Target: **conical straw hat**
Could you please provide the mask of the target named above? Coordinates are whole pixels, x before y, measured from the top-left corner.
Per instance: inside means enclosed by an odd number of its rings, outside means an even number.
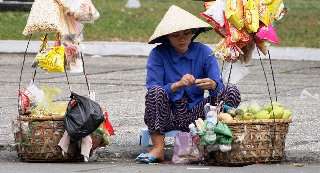
[[[205,30],[209,30],[213,28],[212,27],[211,25],[203,21],[197,17],[190,13],[184,10],[177,6],[173,5],[172,5],[166,13],[158,25],[153,34],[150,38],[148,43],[151,44],[157,43],[161,42],[161,39],[158,39],[162,36],[172,33],[188,29],[192,29],[201,28]]]

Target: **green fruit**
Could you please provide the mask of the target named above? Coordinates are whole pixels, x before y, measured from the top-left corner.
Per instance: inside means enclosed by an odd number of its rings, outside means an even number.
[[[273,118],[277,119],[281,119],[284,113],[284,109],[281,107],[274,107],[274,109],[268,114],[270,114],[270,118],[273,119]]]
[[[290,110],[284,110],[284,112],[282,118],[283,119],[289,119],[291,117],[292,113]]]
[[[249,120],[253,119],[254,115],[253,117],[253,114],[248,112],[249,113],[245,113],[242,118],[244,120]]]
[[[232,109],[230,109],[227,113],[231,115],[233,117],[237,116],[236,115],[236,111]]]
[[[261,107],[257,104],[252,104],[254,105],[249,105],[248,108],[248,112],[253,113],[251,114],[255,114],[258,113],[261,109]]]
[[[254,116],[255,119],[269,119],[270,117],[269,112],[265,110],[262,110],[260,111],[256,114]]]
[[[272,108],[271,103],[268,103],[268,104],[264,106],[263,110],[265,110],[269,112],[273,111],[272,110]]]
[[[269,112],[273,111],[272,110],[272,108],[271,103],[269,103],[265,105],[263,109],[263,110],[267,110]],[[273,107],[282,107],[282,104],[279,102],[273,102],[272,106],[273,104]]]
[[[238,109],[235,111],[236,115],[244,115],[244,110],[240,109]]]
[[[242,120],[243,119],[243,115],[237,115],[232,119],[237,120]]]
[[[282,107],[282,104],[279,102],[273,102],[274,107],[275,106]]]

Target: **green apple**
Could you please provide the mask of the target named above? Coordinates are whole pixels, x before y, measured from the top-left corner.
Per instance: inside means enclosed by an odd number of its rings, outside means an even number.
[[[273,111],[272,110],[272,106],[271,103],[269,103],[265,105],[263,109],[264,110],[268,111],[269,112]]]
[[[269,112],[265,110],[262,110],[258,112],[258,113],[254,115],[254,119],[269,119],[270,117]]]
[[[248,112],[253,113],[251,114],[255,114],[258,113],[261,109],[261,108],[259,104],[251,104],[253,105],[249,105],[248,108]]]
[[[284,109],[281,107],[274,107],[274,109],[268,114],[270,114],[270,118],[273,119],[273,118],[277,119],[281,119],[284,113]]]
[[[273,102],[274,107],[275,106],[282,107],[282,104],[279,102]]]
[[[252,113],[247,112],[247,113],[244,114],[242,118],[244,120],[250,120],[254,118],[252,117],[254,117]]]
[[[273,104],[273,107],[282,107],[282,104],[279,102],[273,102],[272,105],[271,104],[271,103],[266,104],[263,108],[263,110],[267,110],[269,112],[273,111],[272,110],[272,106]]]
[[[282,118],[283,119],[289,119],[291,117],[292,113],[290,110],[284,110],[284,112]]]
[[[243,115],[237,115],[232,119],[237,120],[242,120],[243,119]]]
[[[237,108],[239,109],[236,109],[235,113],[237,114],[235,115],[244,115],[244,110]]]

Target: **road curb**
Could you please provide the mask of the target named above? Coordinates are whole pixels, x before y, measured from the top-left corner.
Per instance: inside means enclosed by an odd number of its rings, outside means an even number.
[[[89,55],[112,56],[148,56],[149,52],[157,45],[137,42],[83,42],[84,46],[84,53]],[[298,60],[315,61],[320,61],[320,49],[314,48],[292,47],[270,47],[270,51],[271,59],[288,60],[293,60],[300,61]],[[0,53],[24,53],[26,49],[28,41],[26,40],[0,40]],[[29,53],[37,53],[41,45],[41,41],[31,41],[28,50]],[[252,58],[257,60],[259,57],[258,52],[254,50]],[[210,44],[207,45],[213,49],[214,49],[216,45]],[[267,58],[267,56],[261,55],[262,58]]]

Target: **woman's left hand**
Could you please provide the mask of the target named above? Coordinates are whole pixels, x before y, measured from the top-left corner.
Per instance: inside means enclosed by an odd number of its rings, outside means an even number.
[[[195,83],[197,87],[198,87],[204,90],[208,90],[211,89],[211,90],[215,89],[217,85],[215,81],[209,78],[205,78],[203,79],[196,79]]]

